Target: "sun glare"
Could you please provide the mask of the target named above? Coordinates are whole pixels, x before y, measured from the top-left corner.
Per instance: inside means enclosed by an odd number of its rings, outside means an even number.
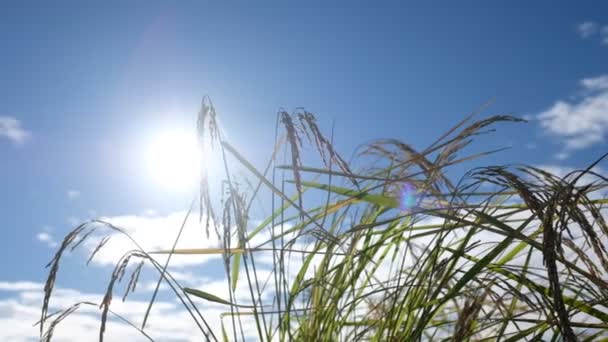
[[[145,154],[146,162],[146,166],[150,175],[155,182],[169,191],[178,191],[180,192],[195,189],[198,183],[202,164],[201,152],[198,145],[197,140],[193,132],[181,131],[169,131],[155,136],[148,144]]]

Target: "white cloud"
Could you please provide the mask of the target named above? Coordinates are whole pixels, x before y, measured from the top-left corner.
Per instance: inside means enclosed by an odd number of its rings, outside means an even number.
[[[583,89],[582,95],[576,99],[568,101],[562,100],[555,102],[553,106],[538,115],[541,126],[550,133],[564,139],[566,151],[570,151],[585,148],[594,144],[602,142],[608,132],[608,74],[593,78],[583,79],[580,83]]]
[[[178,211],[165,216],[148,216],[130,215],[107,217],[102,217],[98,219],[107,222],[123,229],[146,251],[170,250],[186,215],[185,211]],[[205,221],[199,222],[198,214],[191,214],[185,226],[177,248],[217,248],[221,246],[213,227],[210,227],[210,234],[208,238],[205,231]],[[124,235],[117,233],[112,233],[113,235],[99,252],[95,256],[92,262],[101,265],[114,265],[120,256],[136,247]],[[198,264],[214,259],[220,259],[220,254],[212,254],[208,255],[174,255],[171,260],[171,266],[182,266]],[[92,252],[97,246],[100,239],[90,239],[83,244]],[[162,255],[156,255],[155,258],[160,262],[166,258]],[[98,238],[104,231],[98,230]]]
[[[37,240],[46,244],[47,244],[48,247],[52,248],[57,247],[57,243],[54,239],[49,232],[41,232],[36,235]]]
[[[52,227],[48,226],[44,226],[41,232],[40,232],[36,235],[36,239],[41,242],[45,244],[50,248],[54,248],[57,247],[58,243],[57,242],[54,238],[52,234]]]
[[[585,39],[590,37],[596,33],[598,29],[598,25],[596,23],[589,21],[581,23],[577,26],[577,30],[580,36]]]
[[[589,90],[594,91],[600,91],[604,90],[604,91],[608,89],[608,75],[603,75],[595,78],[583,79],[581,82],[582,85]]]
[[[80,191],[72,189],[67,191],[67,195],[68,199],[72,200],[76,199],[80,197]]]
[[[173,244],[180,228],[186,216],[186,211],[178,211],[165,215],[149,212],[144,215],[130,215],[98,217],[100,221],[107,222],[124,230],[147,252],[166,250],[171,250]],[[132,242],[124,235],[113,231],[98,229],[83,245],[90,252],[95,250],[102,237],[111,232],[112,236],[104,246],[98,252],[93,259],[92,263],[99,265],[114,265],[123,254],[135,248]],[[223,247],[213,226],[209,227],[209,236],[207,236],[205,226],[206,220],[199,221],[198,213],[191,213],[184,227],[177,249],[193,248],[198,249]],[[172,255],[171,266],[180,266],[197,265],[212,260],[220,260],[221,254],[192,255]],[[251,245],[255,246],[263,241],[268,240],[269,234],[265,229],[250,240]],[[155,259],[160,262],[164,262],[165,254],[154,254]],[[237,238],[233,237],[233,248],[236,248]]]
[[[31,133],[22,128],[20,121],[14,118],[5,116],[0,116],[0,136],[8,139],[17,145],[23,144],[31,135]]]
[[[0,299],[0,341],[27,341],[38,340],[39,332],[39,326],[33,326],[40,318],[40,306],[43,296],[43,284],[22,281],[18,282],[0,282],[0,292],[9,291],[9,296]],[[165,301],[159,300],[154,305],[146,331],[152,338],[167,341],[196,341],[202,339],[202,335],[185,309],[174,301]],[[53,340],[69,342],[90,341],[97,341],[100,323],[99,318],[100,312],[98,306],[82,306],[79,310],[69,316],[58,325],[53,336]],[[84,293],[74,289],[56,288],[50,302],[49,313],[64,309],[77,302],[84,301],[99,303],[104,295],[95,293]],[[119,296],[115,296],[110,309],[136,324],[140,324],[148,305],[147,301],[129,299],[125,302],[121,301]],[[109,341],[148,341],[141,334],[131,327],[117,320],[109,319],[105,335],[105,339]],[[205,306],[201,306],[200,310],[211,327],[219,331],[220,314],[226,311],[226,307],[207,302]],[[248,326],[254,332],[250,322]]]
[[[169,250],[185,217],[186,212],[180,211],[164,216],[148,216],[130,215],[106,217],[99,218],[125,230],[147,251],[162,250]],[[183,286],[187,286],[205,291],[226,299],[230,298],[228,291],[229,287],[223,272],[223,266],[219,255],[173,255],[169,272]],[[207,238],[204,227],[204,222],[199,222],[197,215],[191,215],[185,226],[182,237],[177,248],[216,248],[221,246],[211,226],[211,237]],[[107,243],[96,255],[92,263],[100,266],[109,265],[115,265],[121,255],[134,248],[130,240],[118,233],[112,233],[113,235]],[[220,331],[219,314],[230,310],[224,306],[215,305],[203,300],[195,299],[196,304],[200,303],[205,317],[209,317],[210,323],[216,333]],[[266,284],[263,293],[264,300],[268,303],[272,302],[271,297],[274,291],[269,265],[258,264],[256,274],[261,284]],[[244,304],[251,303],[249,288],[243,269],[235,294],[239,303]],[[155,289],[158,275],[155,271],[152,277],[143,277],[137,287],[138,291],[150,292]],[[98,228],[91,237],[80,246],[90,253],[96,248],[103,230]],[[267,231],[262,231],[251,240],[253,247],[268,239]],[[163,326],[167,325],[165,318],[173,313],[161,312],[156,314],[158,322],[162,322]],[[64,307],[70,305],[70,300],[56,299]],[[164,294],[169,293],[169,289],[164,282],[161,288]],[[159,262],[164,263],[164,255],[154,255]],[[246,333],[255,331],[252,325],[250,329],[245,329]],[[204,268],[191,266],[205,263]],[[129,306],[134,306],[133,301],[129,301]],[[87,301],[94,299],[84,296]],[[228,322],[230,318],[225,318],[224,323]],[[190,319],[182,314],[184,320]],[[143,314],[134,318],[140,319]],[[143,313],[145,307],[139,310]],[[158,336],[168,336],[166,333]],[[259,252],[262,254],[271,252]]]
[[[576,168],[568,166],[548,164],[544,165],[540,165],[534,166],[548,172],[558,177],[562,178],[571,173],[576,172],[576,173],[568,177],[571,179],[580,173],[576,171],[584,171],[585,167],[581,168]],[[590,183],[598,181],[597,176],[586,174],[579,179],[581,180],[577,181],[577,186],[583,186]],[[596,166],[590,170],[593,172],[602,175],[606,174],[606,171],[601,168]]]

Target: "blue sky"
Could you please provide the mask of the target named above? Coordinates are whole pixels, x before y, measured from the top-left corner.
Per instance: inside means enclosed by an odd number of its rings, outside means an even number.
[[[147,147],[165,132],[193,129],[202,95],[211,96],[227,136],[260,167],[272,148],[276,110],[306,107],[327,129],[335,122],[335,143],[346,156],[359,145],[377,138],[398,138],[422,149],[446,129],[492,98],[494,102],[483,114],[506,113],[528,118],[529,124],[501,125],[497,133],[481,139],[482,149],[513,147],[509,150],[483,160],[484,164],[519,162],[549,167],[557,172],[584,166],[606,152],[608,133],[608,16],[608,4],[600,1],[585,2],[585,6],[549,2],[493,4],[484,1],[436,5],[385,3],[371,7],[353,2],[322,6],[318,4],[240,3],[221,4],[183,1],[178,3],[133,1],[79,6],[74,2],[54,2],[52,8],[35,2],[3,2],[0,6],[0,208],[4,237],[1,241],[0,331],[27,316],[27,309],[40,304],[28,296],[46,276],[44,266],[54,253],[54,245],[77,222],[99,215],[137,226],[143,221],[152,226],[176,219],[187,206],[193,193],[162,188],[152,178],[144,157]],[[62,269],[59,286],[96,294],[112,268],[100,260],[83,279],[85,253],[74,255]],[[1,339],[25,340],[36,331],[15,331]],[[182,266],[180,270],[196,279],[195,267]]]

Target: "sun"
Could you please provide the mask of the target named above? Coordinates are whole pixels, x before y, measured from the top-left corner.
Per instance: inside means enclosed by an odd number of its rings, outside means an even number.
[[[145,153],[146,167],[151,178],[160,186],[166,189],[164,190],[181,192],[196,189],[198,184],[202,166],[202,151],[200,150],[198,142],[194,132],[188,131],[173,130],[159,133],[154,135],[147,145]]]

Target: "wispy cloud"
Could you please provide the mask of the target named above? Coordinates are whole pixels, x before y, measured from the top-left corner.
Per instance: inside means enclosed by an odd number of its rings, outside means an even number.
[[[596,22],[587,21],[577,25],[577,30],[580,36],[585,39],[590,37],[596,33],[597,33],[598,29],[598,24],[594,23]]]
[[[585,148],[603,141],[608,132],[608,75],[603,75],[593,78],[583,79],[580,83],[582,90],[578,96],[572,100],[560,100],[556,102],[548,109],[538,115],[541,126],[548,132],[563,139],[565,146],[565,152],[569,152],[575,150]]]
[[[561,161],[565,160],[569,157],[569,153],[564,151],[557,153],[555,156],[556,159]]]
[[[37,234],[36,237],[37,240],[45,244],[50,248],[54,248],[58,246],[57,242],[54,238],[52,234],[52,228],[48,226],[44,226],[42,231]]]
[[[74,227],[78,225],[84,221],[82,220],[77,217],[73,216],[68,216],[66,220],[70,226]]]
[[[53,238],[50,233],[46,232],[41,232],[36,235],[37,240],[46,244],[51,248],[53,248],[57,246],[57,243]]]
[[[73,200],[79,198],[81,193],[77,190],[72,189],[67,191],[67,195],[68,199]]]
[[[600,41],[603,45],[608,45],[608,25],[602,25],[598,23],[591,21],[586,21],[577,25],[577,31],[579,35],[582,39],[589,39],[596,36],[599,37]]]
[[[0,291],[38,291],[43,289],[43,285],[39,283],[24,281],[12,282],[0,281]]]
[[[17,145],[23,144],[26,140],[30,138],[31,133],[23,128],[20,121],[12,117],[4,116],[0,116],[0,138],[6,138],[12,142]]]

